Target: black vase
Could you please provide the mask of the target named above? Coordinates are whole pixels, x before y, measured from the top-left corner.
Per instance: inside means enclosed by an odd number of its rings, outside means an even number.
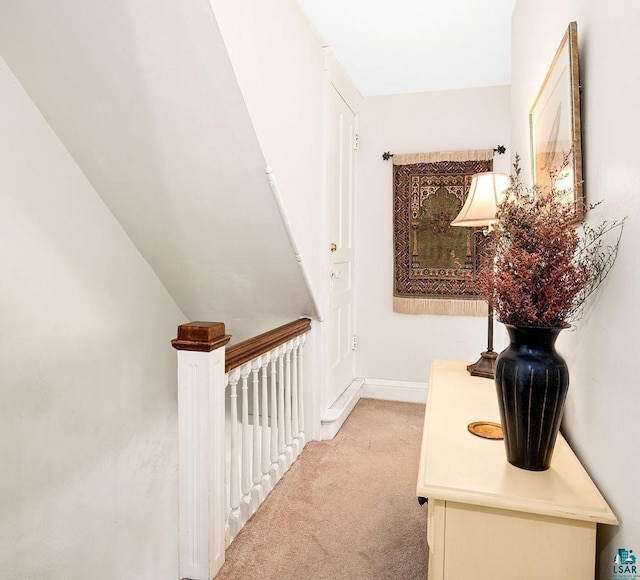
[[[495,379],[508,462],[517,467],[533,471],[542,471],[549,468],[562,416],[569,383],[568,369],[565,361],[555,349],[555,342],[562,328],[555,328],[506,325],[511,344],[497,357]]]

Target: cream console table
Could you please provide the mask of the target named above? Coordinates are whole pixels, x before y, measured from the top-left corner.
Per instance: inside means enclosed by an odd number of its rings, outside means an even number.
[[[503,441],[482,439],[468,432],[467,425],[475,421],[500,421],[494,384],[492,380],[469,376],[465,363],[455,361],[434,361],[431,370],[416,495],[428,498],[427,540],[429,547],[429,580],[593,580],[595,572],[596,523],[618,524],[615,516],[562,436],[558,437],[550,470],[543,472],[528,472],[507,463]]]

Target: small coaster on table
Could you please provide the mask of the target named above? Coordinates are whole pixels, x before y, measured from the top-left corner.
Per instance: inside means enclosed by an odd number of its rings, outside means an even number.
[[[479,421],[477,422],[473,422],[468,425],[468,431],[474,435],[482,438],[496,440],[500,440],[504,439],[503,431],[501,425],[497,423],[488,421]]]

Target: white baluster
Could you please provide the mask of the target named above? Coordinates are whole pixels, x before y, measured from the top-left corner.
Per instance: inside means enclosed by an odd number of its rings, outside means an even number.
[[[264,499],[261,487],[261,440],[259,390],[259,382],[260,358],[256,358],[251,362],[252,382],[252,413],[253,419],[252,432],[253,436],[252,453],[252,480],[253,484],[251,493],[252,499],[252,509],[253,513]]]
[[[271,461],[270,472],[272,487],[279,480],[281,473],[278,466],[278,436],[279,430],[278,415],[277,376],[277,360],[278,352],[275,348],[270,354],[271,359],[270,366],[270,381],[271,403],[271,442],[270,457]]]
[[[267,372],[270,359],[269,352],[261,357],[260,361],[261,369],[261,399],[262,405],[261,409],[262,423],[262,428],[261,439],[262,443],[261,456],[261,484],[263,492],[263,496],[267,495],[271,489],[271,479],[269,471],[270,465],[270,434],[268,424],[268,376]]]
[[[250,449],[251,441],[249,432],[248,393],[248,379],[251,369],[251,364],[246,364],[241,367],[242,392],[242,399],[241,403],[242,409],[242,492],[241,506],[242,518],[243,525],[252,514],[251,505],[251,489],[252,485],[250,457]]]
[[[306,335],[300,335],[300,345],[298,349],[298,397],[299,411],[298,415],[299,425],[299,431],[298,438],[300,449],[304,448],[306,441],[304,423],[304,375],[303,356],[304,346],[306,339]]]
[[[292,463],[294,458],[292,444],[292,432],[291,393],[291,358],[292,342],[288,341],[286,344],[285,363],[285,446],[285,453],[287,469],[289,468]]]
[[[237,385],[241,375],[237,368],[229,373],[230,413],[230,462],[229,485],[230,509],[228,519],[230,539],[234,539],[241,527],[240,498],[240,471],[238,437],[238,416],[237,393]]]
[[[278,460],[279,474],[280,478],[289,467],[286,460],[285,422],[285,379],[284,362],[285,346],[281,346],[278,350],[278,447],[279,455]]]
[[[301,450],[298,440],[299,429],[298,414],[299,410],[298,405],[298,357],[297,355],[299,343],[299,338],[296,337],[292,342],[291,361],[291,395],[292,417],[292,447],[293,459],[297,458]]]

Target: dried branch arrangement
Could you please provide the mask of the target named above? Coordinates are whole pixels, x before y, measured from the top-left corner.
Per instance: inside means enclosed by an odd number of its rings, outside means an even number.
[[[516,156],[510,187],[498,209],[495,227],[490,234],[488,258],[479,273],[479,285],[501,322],[508,324],[550,327],[565,327],[581,318],[588,297],[600,286],[615,262],[625,219],[611,223],[604,222],[594,227],[585,223],[576,228],[572,225],[575,215],[573,206],[565,202],[566,192],[557,190],[554,185],[549,192],[526,189],[521,183],[519,157]]]

